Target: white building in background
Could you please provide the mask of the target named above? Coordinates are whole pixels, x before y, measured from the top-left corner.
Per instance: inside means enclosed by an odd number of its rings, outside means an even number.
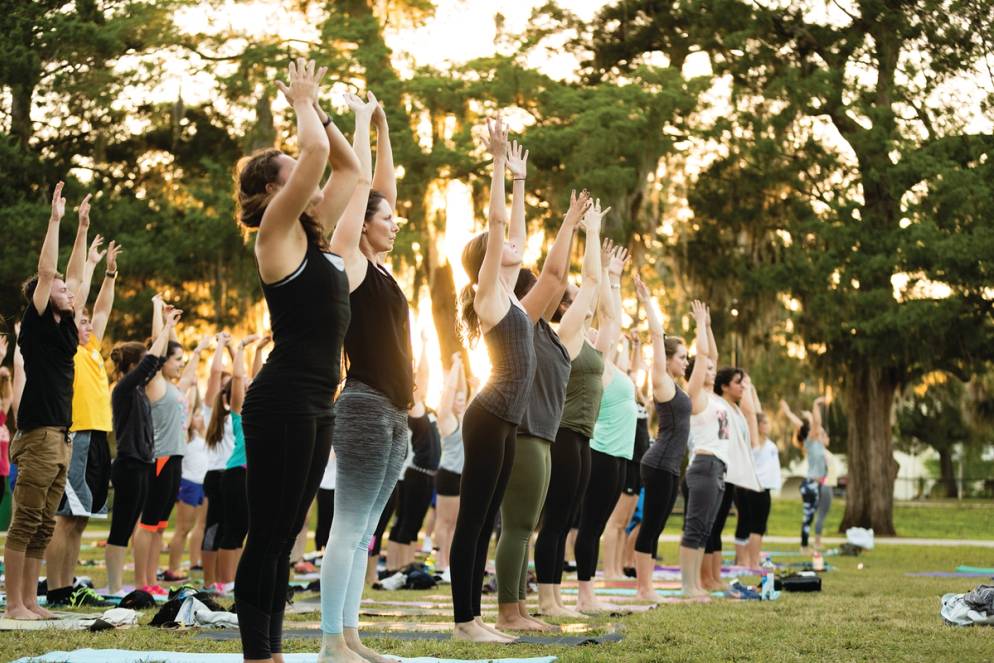
[[[911,500],[928,495],[937,481],[931,474],[927,466],[928,461],[937,461],[939,456],[934,449],[929,448],[921,453],[909,454],[902,451],[894,451],[894,457],[899,465],[898,475],[894,485],[894,500]],[[779,491],[786,497],[796,497],[800,481],[806,476],[807,462],[802,458],[783,468],[784,490]],[[828,451],[829,485],[836,486],[840,477],[845,477],[849,473],[845,454],[834,454]]]

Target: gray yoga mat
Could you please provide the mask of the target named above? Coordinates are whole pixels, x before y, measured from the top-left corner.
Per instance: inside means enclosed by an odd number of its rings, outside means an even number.
[[[621,632],[613,629],[600,635],[567,635],[563,634],[525,635],[519,637],[517,642],[524,644],[531,644],[561,646],[573,646],[614,643],[622,640]],[[446,641],[451,639],[450,633],[446,632],[383,631],[361,630],[360,634],[363,639],[391,639],[407,641],[425,640],[430,641]],[[316,639],[322,636],[320,629],[285,629],[283,634],[284,640],[293,639]],[[237,631],[218,630],[198,633],[195,637],[199,639],[218,640],[237,640],[240,636]]]

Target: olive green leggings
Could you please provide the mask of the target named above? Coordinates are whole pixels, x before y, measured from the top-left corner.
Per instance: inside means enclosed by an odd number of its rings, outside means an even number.
[[[500,508],[501,520],[501,530],[496,552],[496,565],[498,592],[499,604],[515,603],[527,598],[528,549],[531,535],[537,526],[548,488],[551,474],[551,442],[527,435],[517,435],[515,453],[508,485]]]

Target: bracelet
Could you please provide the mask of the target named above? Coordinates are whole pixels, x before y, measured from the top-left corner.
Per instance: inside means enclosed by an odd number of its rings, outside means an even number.
[[[109,278],[113,279],[117,277],[117,272],[116,270],[112,272],[110,271],[106,271],[105,274],[105,278]]]
[[[619,289],[620,291],[621,287],[620,284],[612,284],[609,286],[613,289]]]
[[[332,119],[330,115],[327,115],[325,120],[321,121],[322,126],[326,128],[332,123]]]

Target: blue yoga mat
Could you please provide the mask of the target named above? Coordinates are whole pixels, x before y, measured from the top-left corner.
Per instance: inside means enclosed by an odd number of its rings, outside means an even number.
[[[636,596],[638,590],[631,588],[594,588],[595,595],[609,596],[632,597]],[[657,590],[658,595],[666,597],[678,597],[683,596],[683,591],[675,589],[669,590]],[[577,594],[578,590],[574,588],[564,588],[560,590],[562,594],[573,595]],[[725,592],[711,592],[712,596],[721,597],[725,597]]]
[[[19,659],[13,663],[242,663],[243,659],[241,654],[214,653],[216,654],[169,652],[164,651],[146,652],[112,649],[81,649],[70,652],[60,651],[50,652],[39,657],[27,657]],[[551,663],[556,660],[555,656],[530,658],[473,659],[492,663]],[[396,659],[405,663],[467,663],[467,659],[443,659],[430,657]],[[285,654],[284,659],[289,663],[317,663],[317,653],[305,654]]]

